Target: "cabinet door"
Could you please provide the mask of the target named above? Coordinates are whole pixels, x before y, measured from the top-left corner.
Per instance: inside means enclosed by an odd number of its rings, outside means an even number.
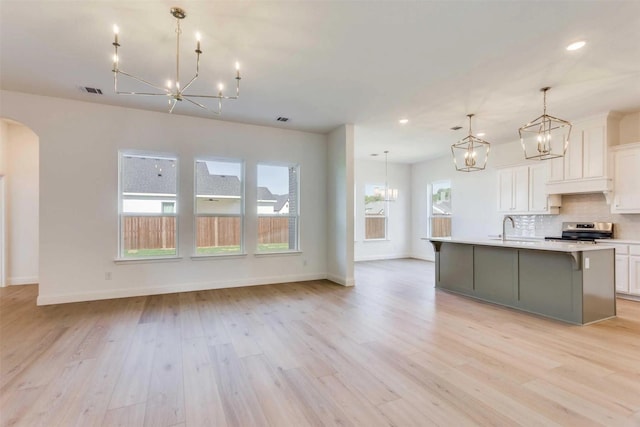
[[[529,167],[529,212],[543,213],[548,211],[548,207],[546,189],[547,170],[546,165],[543,163],[538,165]]]
[[[616,273],[615,281],[616,291],[618,292],[629,293],[629,255],[615,255],[615,275]]]
[[[583,178],[593,178],[604,177],[606,173],[605,163],[606,159],[606,129],[604,125],[587,128],[583,130],[582,144],[583,156]]]
[[[629,256],[629,294],[640,295],[640,256],[633,256]]]
[[[498,192],[499,190],[498,199],[498,212],[511,212],[515,209],[514,198],[514,178],[513,169],[504,169],[498,171]]]
[[[546,161],[549,165],[548,182],[558,182],[564,180],[564,157],[560,158],[556,158]]]
[[[581,179],[583,176],[583,150],[582,137],[583,133],[581,129],[574,129],[571,138],[564,160],[564,180]]]
[[[513,168],[514,184],[514,210],[517,212],[528,212],[529,208],[529,169],[525,165],[524,167]]]
[[[640,147],[633,149],[616,151],[614,155],[614,202],[612,208],[612,212],[635,213],[640,213],[640,186],[637,184],[640,183]]]

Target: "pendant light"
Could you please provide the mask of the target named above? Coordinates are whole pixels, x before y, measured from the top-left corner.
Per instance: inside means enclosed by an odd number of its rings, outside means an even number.
[[[546,94],[550,87],[545,87],[540,89],[543,93],[543,115],[519,128],[520,139],[524,153],[526,159],[546,160],[555,158],[564,157],[568,146],[572,125],[568,121],[551,116],[546,114]]]
[[[452,156],[457,171],[470,172],[484,170],[486,166],[490,149],[490,143],[479,138],[473,135],[471,125],[471,120],[474,114],[468,114],[469,122],[469,135],[451,146]]]
[[[385,157],[385,177],[384,200],[386,202],[393,202],[397,200],[398,193],[398,189],[394,189],[389,187],[388,182],[388,156],[389,150],[384,151]]]

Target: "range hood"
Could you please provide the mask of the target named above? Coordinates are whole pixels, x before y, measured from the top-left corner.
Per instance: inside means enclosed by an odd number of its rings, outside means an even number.
[[[569,180],[547,183],[546,186],[546,191],[548,195],[561,195],[598,193],[603,193],[605,197],[607,204],[610,204],[613,197],[613,180],[608,178],[598,177],[600,178],[586,178],[574,180]]]

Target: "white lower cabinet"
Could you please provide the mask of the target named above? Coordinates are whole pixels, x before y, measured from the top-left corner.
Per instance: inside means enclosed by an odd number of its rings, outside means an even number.
[[[625,293],[629,293],[629,255],[616,255],[615,260],[615,271],[616,275],[615,282],[617,292]]]
[[[616,292],[622,295],[630,295],[640,297],[640,244],[615,244],[603,243],[607,245],[615,247],[615,272],[616,276],[615,280]]]
[[[629,277],[628,284],[629,288],[628,293],[634,295],[640,296],[640,256],[629,255]]]

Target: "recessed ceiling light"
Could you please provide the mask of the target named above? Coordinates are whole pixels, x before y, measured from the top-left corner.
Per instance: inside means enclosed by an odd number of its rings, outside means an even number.
[[[570,51],[574,51],[579,49],[585,46],[586,45],[586,41],[582,40],[580,41],[579,41],[572,43],[566,47],[566,50]]]
[[[408,119],[404,118],[402,119],[400,119],[399,122],[401,124],[406,124],[410,121]]]
[[[477,137],[481,137],[485,136],[485,133],[483,132],[478,133],[476,135]]]

